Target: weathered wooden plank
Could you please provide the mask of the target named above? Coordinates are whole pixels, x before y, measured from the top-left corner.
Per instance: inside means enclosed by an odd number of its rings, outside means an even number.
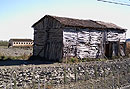
[[[71,51],[69,55],[73,56],[75,55],[74,52],[75,48],[77,48],[77,54],[78,54],[77,56],[81,58],[85,58],[89,57],[96,58],[97,54],[98,51],[98,56],[100,52],[99,51],[101,50],[97,49],[99,48],[98,45],[100,43],[101,37],[102,32],[97,31],[95,30],[96,31],[91,31],[87,29],[85,33],[85,30],[83,29],[81,29],[77,31],[75,30],[71,30],[71,31],[70,33],[68,30],[64,29],[66,30],[63,32],[64,45],[66,45],[63,47],[67,47],[68,46]],[[70,47],[73,46],[73,48]],[[65,32],[67,31],[69,32]],[[91,43],[91,47],[90,45]]]
[[[119,33],[118,31],[111,31],[111,30],[107,32],[107,41],[118,41],[120,38],[120,42],[125,42],[126,37],[126,33],[124,32],[120,33],[122,32]]]
[[[38,52],[42,49],[44,50],[39,55],[49,60],[56,60],[60,59],[67,54],[69,56],[76,56],[80,58],[95,58],[100,57],[105,54],[105,50],[106,43],[111,43],[110,44],[108,44],[109,53],[108,51],[109,55],[108,56],[114,55],[116,51],[116,47],[113,42],[118,42],[120,38],[120,42],[125,42],[126,37],[126,33],[124,32],[119,32],[118,30],[114,30],[108,29],[107,30],[101,29],[100,30],[92,28],[90,29],[86,28],[74,27],[69,27],[67,26],[63,27],[63,24],[59,24],[61,23],[52,17],[49,16],[44,19],[44,20],[37,24],[34,28],[35,29],[34,36],[34,43],[36,46],[36,47],[34,46],[34,53],[36,56]],[[123,55],[123,52],[122,53]]]

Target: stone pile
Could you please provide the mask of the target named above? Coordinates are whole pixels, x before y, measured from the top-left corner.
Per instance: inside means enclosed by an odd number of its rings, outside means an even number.
[[[84,63],[70,64],[64,64],[60,63],[39,65],[30,65],[12,66],[6,66],[0,67],[0,88],[5,88],[5,86],[10,86],[15,87],[13,86],[22,87],[28,86],[33,87],[34,83],[36,85],[44,86],[46,83],[46,85],[50,84],[55,86],[61,84],[61,85],[66,84],[70,84],[74,82],[85,81],[91,80],[92,79],[94,80],[107,79],[107,78],[112,79],[114,76],[114,84],[118,84],[118,81],[122,87],[123,86],[130,83],[130,77],[129,79],[130,71],[130,61],[129,59],[127,60],[120,61],[98,62],[91,62],[87,63],[83,62]],[[112,86],[112,80],[110,80],[111,82],[110,84],[106,84]],[[119,81],[118,79],[119,77]]]

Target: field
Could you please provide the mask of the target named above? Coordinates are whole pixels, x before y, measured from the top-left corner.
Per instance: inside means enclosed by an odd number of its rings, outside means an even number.
[[[12,59],[17,59],[21,60],[19,59],[25,60],[29,59],[27,58],[30,57],[32,54],[33,49],[31,48],[11,48],[13,47],[8,48],[7,46],[0,46],[0,58],[1,60]]]

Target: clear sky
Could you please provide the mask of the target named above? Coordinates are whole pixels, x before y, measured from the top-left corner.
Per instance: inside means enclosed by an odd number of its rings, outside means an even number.
[[[1,0],[0,3],[0,40],[8,40],[11,38],[29,38],[33,39],[33,28],[31,28],[32,25],[46,14],[59,16],[76,18],[81,19],[89,19],[101,21],[110,22],[114,23],[124,28],[127,28],[127,38],[130,38],[130,6],[126,6],[113,4],[102,2],[95,0]],[[124,1],[130,4],[130,1],[128,0],[108,0],[111,1],[119,1],[124,2]]]

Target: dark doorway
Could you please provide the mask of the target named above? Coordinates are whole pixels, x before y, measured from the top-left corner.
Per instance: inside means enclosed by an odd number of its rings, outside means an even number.
[[[113,45],[112,47],[112,42],[108,42],[107,44],[106,42],[105,49],[105,55],[107,58],[111,58],[112,56],[112,54],[113,50],[112,52]]]

